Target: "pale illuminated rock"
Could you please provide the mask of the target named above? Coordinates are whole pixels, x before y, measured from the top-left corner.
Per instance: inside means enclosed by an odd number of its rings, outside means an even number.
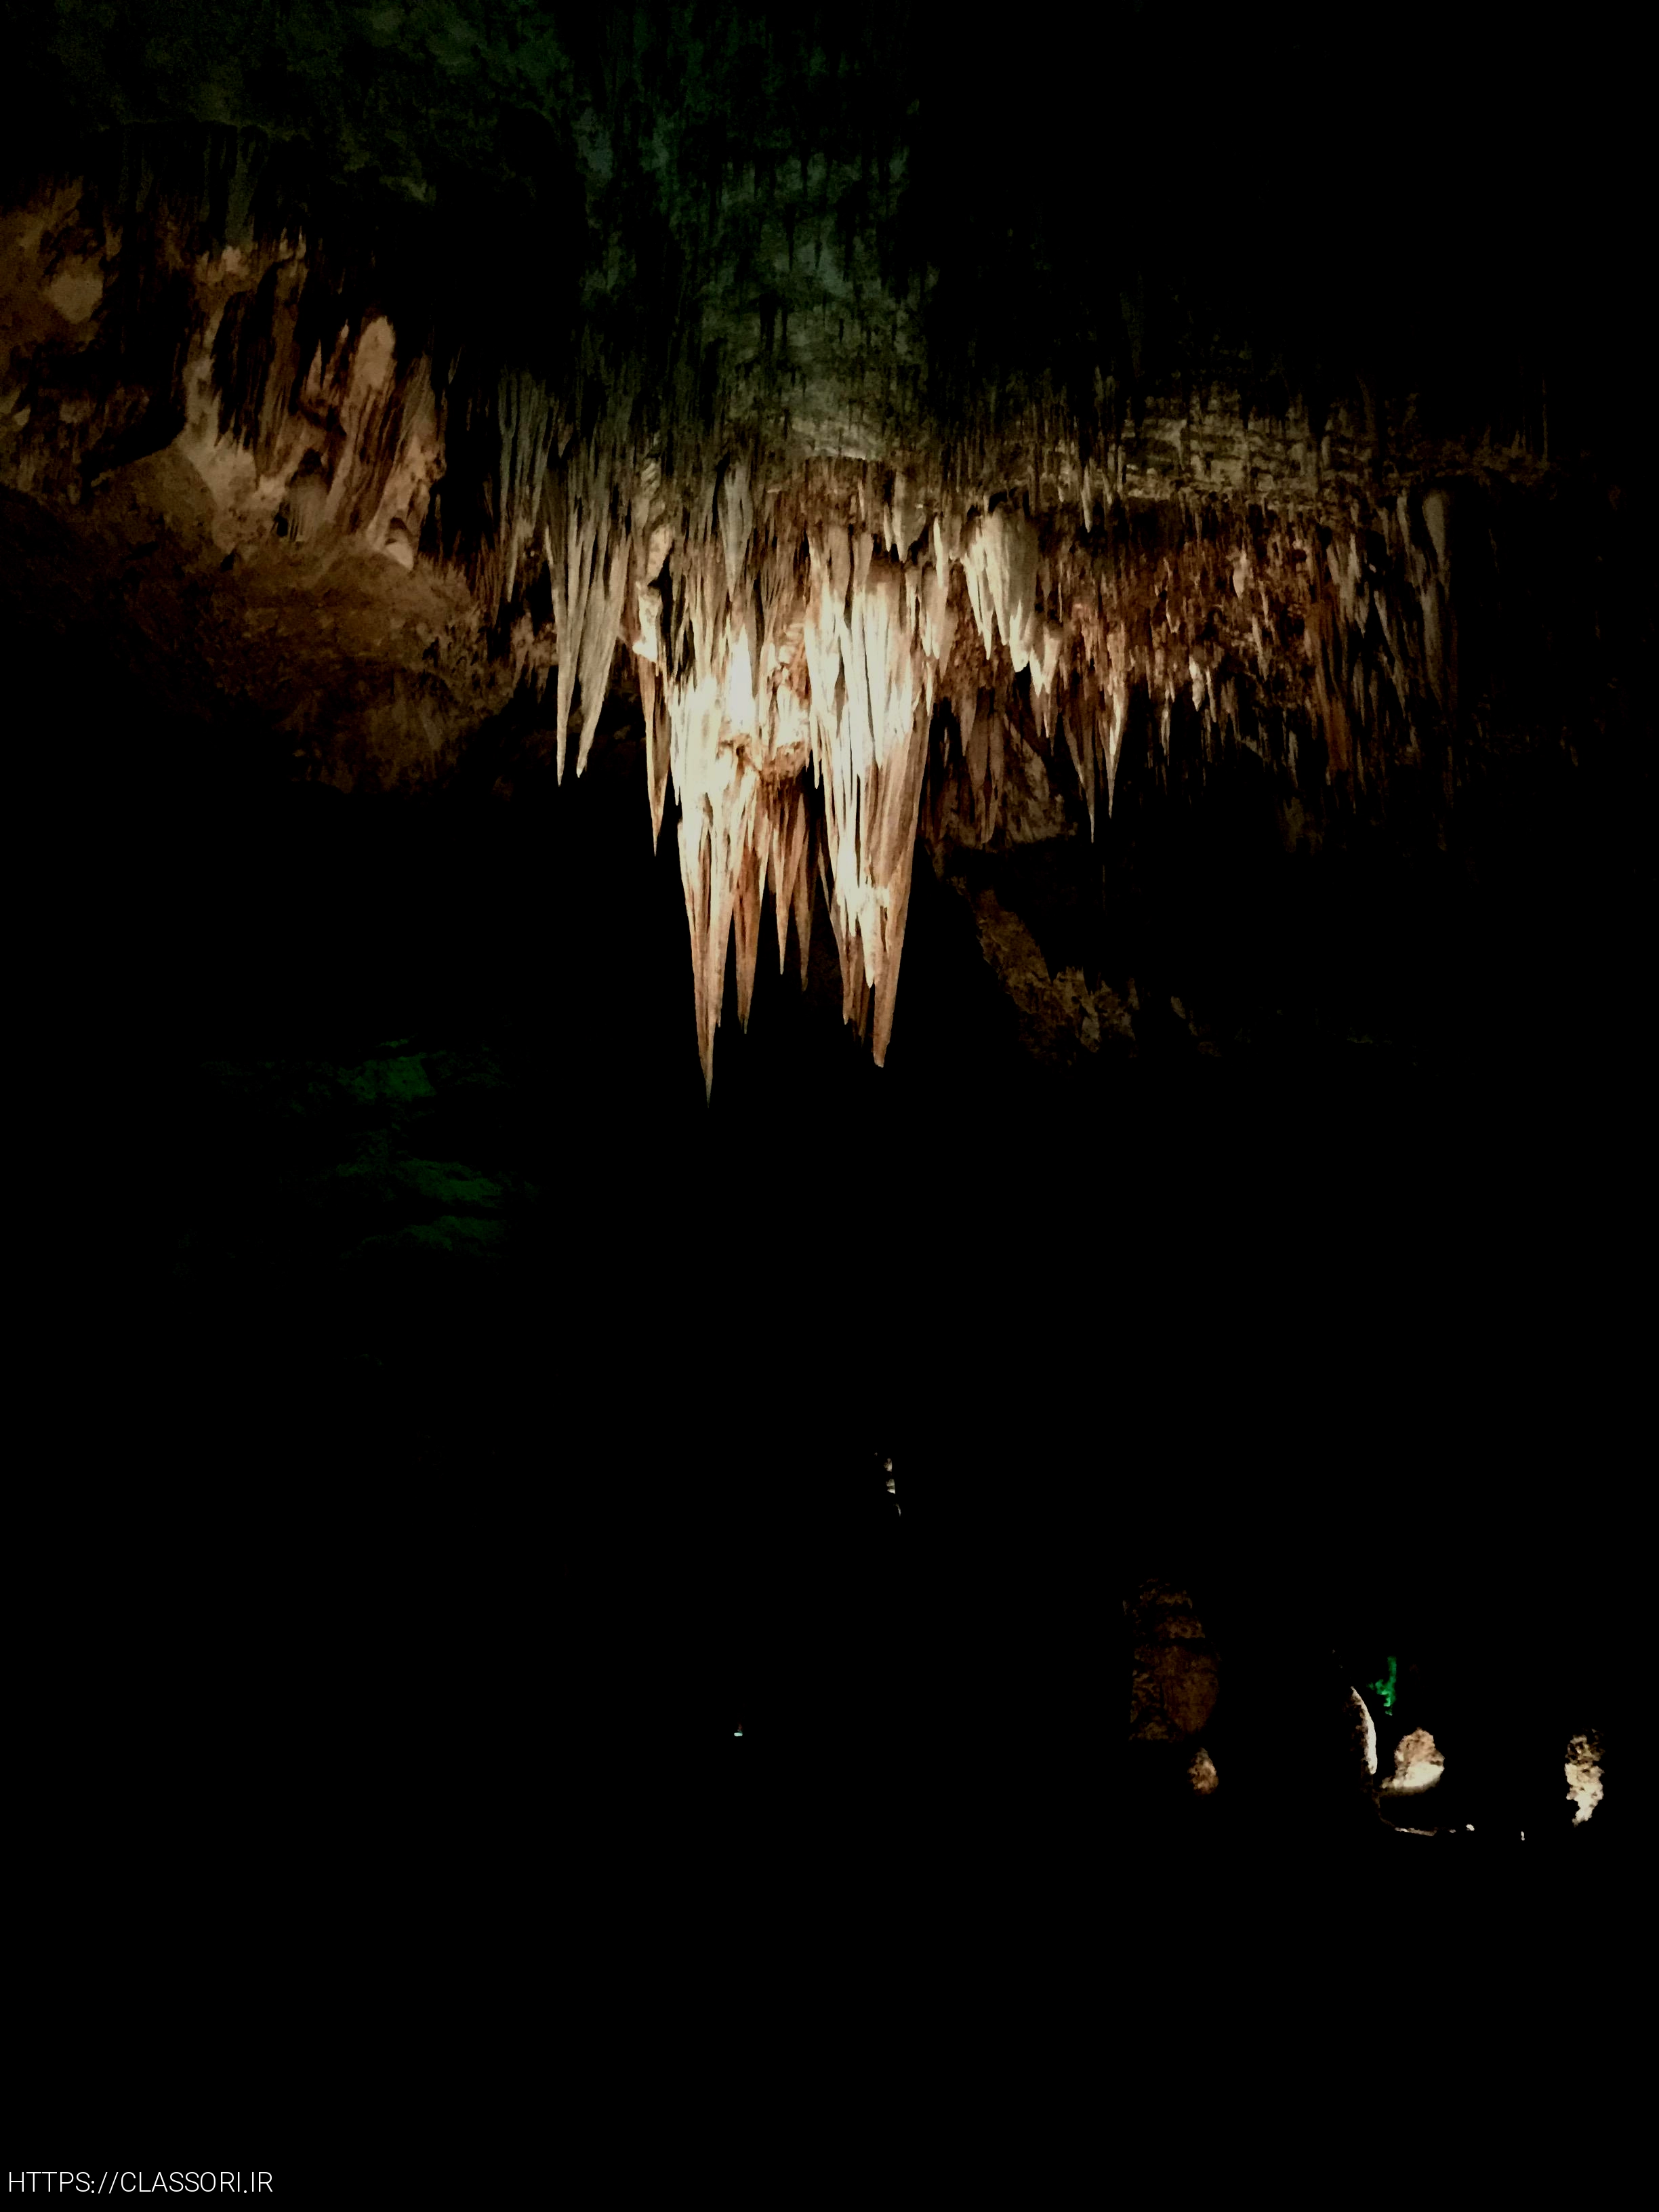
[[[1572,1826],[1581,1826],[1589,1821],[1604,1796],[1601,1740],[1595,1731],[1575,1734],[1570,1740],[1565,1769],[1568,1798],[1573,1805]]]
[[[1429,1730],[1418,1729],[1403,1736],[1395,1748],[1393,1774],[1379,1784],[1379,1794],[1389,1797],[1414,1797],[1436,1787],[1444,1776],[1445,1760]]]
[[[1358,1754],[1368,1778],[1375,1778],[1377,1769],[1377,1753],[1375,1722],[1368,1706],[1358,1692],[1351,1689],[1348,1694],[1349,1708]]]

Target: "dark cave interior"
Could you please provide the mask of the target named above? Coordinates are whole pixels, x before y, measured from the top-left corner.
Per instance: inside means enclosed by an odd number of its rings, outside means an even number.
[[[1092,1834],[1168,1868],[1544,1855],[1602,1867],[1631,1843],[1651,1115],[1644,1033],[1653,625],[1640,319],[1626,277],[1636,143],[1586,104],[1625,74],[1606,48],[1377,46],[1359,21],[1253,43],[1249,87],[1181,83],[1165,9],[1122,9],[1115,150],[921,40],[913,9],[842,33],[823,9],[752,41],[721,9],[259,9],[249,3],[187,42],[162,9],[61,8],[16,42],[29,115],[6,152],[0,617],[32,793],[24,1000],[69,1194],[44,1292],[70,1458],[15,1516],[29,1558],[74,1557],[118,1625],[70,1657],[46,1600],[18,1617],[30,1749],[72,1795],[76,1741],[257,1794],[238,1742],[265,1730],[340,1808],[428,1805],[434,1769],[511,1826],[538,1802],[526,1744],[638,1762],[729,1807],[843,1786],[901,1815]],[[842,733],[763,787],[810,827],[807,953],[767,886],[746,1024],[739,922],[687,920],[695,871],[676,835],[722,790],[694,746],[697,688],[811,624],[829,539],[945,638],[914,652],[912,805],[875,853],[892,752],[859,787],[842,844],[829,796],[872,653],[827,683]],[[586,452],[624,605],[582,627],[556,542]],[[897,997],[883,1062],[844,913],[852,848]],[[1366,1699],[1381,1782],[1414,1730],[1444,1755],[1420,1813],[1357,1770],[1352,1692]],[[550,393],[518,542],[507,390],[521,371]],[[1031,544],[1029,605],[981,616],[1006,575],[975,550],[999,515]],[[1607,1765],[1607,1801],[1575,1820],[1562,1763],[1583,1734]],[[144,1620],[158,1604],[218,1655],[207,1692]],[[718,1047],[700,1036],[691,971],[706,941],[726,966]],[[366,332],[391,325],[394,366],[362,400]],[[651,779],[672,725],[668,804],[653,847]],[[789,291],[818,224],[823,292]],[[830,596],[849,641],[866,574]]]

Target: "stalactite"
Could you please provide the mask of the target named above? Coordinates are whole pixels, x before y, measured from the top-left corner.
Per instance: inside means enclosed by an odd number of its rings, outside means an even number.
[[[1114,804],[1136,689],[1148,695],[1160,775],[1169,774],[1174,708],[1191,708],[1206,764],[1243,744],[1239,681],[1295,670],[1332,777],[1364,775],[1356,731],[1376,725],[1433,684],[1435,628],[1425,619],[1415,634],[1399,589],[1364,574],[1357,529],[1324,545],[1299,517],[1183,510],[1155,562],[1124,561],[1085,531],[1042,542],[1036,523],[1010,501],[988,509],[928,500],[907,477],[878,500],[865,470],[755,489],[749,466],[735,460],[687,502],[668,553],[676,635],[665,639],[665,609],[635,557],[633,617],[625,628],[640,671],[653,840],[672,778],[691,938],[700,1056],[710,1086],[728,939],[736,943],[739,1018],[747,1024],[764,896],[772,890],[782,965],[793,910],[805,969],[813,872],[821,882],[842,969],[843,1014],[884,1060],[890,1041],[916,832],[939,828],[950,775],[963,776],[975,838],[988,843],[1000,834],[1015,739],[1041,759],[1063,741],[1093,835],[1100,787]],[[564,507],[572,544],[559,618],[581,659],[584,700],[599,644],[617,635],[615,592],[599,586],[603,502],[597,483]],[[1408,522],[1387,514],[1384,531],[1404,572],[1413,571]],[[1293,778],[1296,738],[1287,726],[1277,756]],[[930,756],[938,769],[929,817],[921,807]],[[808,772],[822,806],[816,834],[807,808]],[[951,709],[933,744],[935,702]],[[639,538],[647,510],[637,506],[628,528]]]
[[[550,463],[562,454],[569,434],[543,382],[520,372],[502,377],[498,400],[501,454],[498,479],[499,602],[503,607],[512,601],[523,551],[532,540]]]
[[[1177,777],[1176,721],[1194,723],[1201,771],[1248,747],[1288,792],[1315,775],[1368,799],[1424,755],[1424,732],[1456,728],[1458,501],[1430,471],[1382,483],[1362,430],[1335,416],[1316,441],[1304,415],[1243,433],[1227,406],[1147,413],[1134,434],[1094,446],[1057,416],[969,410],[951,440],[922,425],[882,464],[799,453],[787,434],[728,435],[688,386],[672,382],[646,434],[638,371],[580,357],[563,390],[517,369],[480,394],[442,384],[381,314],[356,312],[312,271],[303,240],[194,260],[198,302],[179,450],[202,477],[223,543],[256,544],[282,526],[300,562],[357,538],[405,573],[430,558],[472,588],[481,629],[510,635],[513,672],[556,671],[553,745],[562,781],[574,719],[578,776],[590,760],[618,640],[637,670],[653,848],[673,787],[704,1083],[711,1085],[728,942],[735,942],[738,1012],[746,1024],[769,890],[784,967],[792,915],[805,979],[816,888],[821,885],[842,967],[843,1013],[884,1060],[891,1041],[916,834],[994,842],[1063,761],[1093,836],[1118,797],[1132,731],[1145,730],[1155,778]],[[16,356],[0,410],[0,465],[12,486],[72,501],[126,402],[38,404],[28,356]],[[103,280],[62,274],[22,228],[11,264],[40,293],[46,380],[73,331],[101,342],[80,304]]]

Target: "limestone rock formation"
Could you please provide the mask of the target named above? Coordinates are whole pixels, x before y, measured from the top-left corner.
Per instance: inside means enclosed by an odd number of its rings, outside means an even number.
[[[518,373],[483,396],[501,428],[493,542],[447,560],[441,503],[453,470],[433,361],[383,315],[313,328],[320,269],[303,240],[199,252],[185,231],[143,241],[88,218],[85,186],[37,197],[10,218],[10,285],[21,322],[8,368],[5,480],[129,545],[147,510],[179,541],[181,573],[202,580],[196,646],[225,687],[251,696],[292,736],[307,773],[346,787],[419,784],[454,752],[467,726],[525,680],[553,685],[553,747],[562,775],[574,715],[583,773],[618,654],[629,654],[645,727],[653,838],[673,785],[703,1074],[710,1084],[728,946],[736,945],[739,1016],[746,1022],[764,897],[771,890],[783,964],[792,915],[804,958],[814,878],[823,880],[843,975],[843,1012],[882,1060],[890,1036],[916,836],[974,845],[1066,834],[1056,777],[1080,797],[1091,830],[1111,804],[1137,698],[1156,772],[1167,770],[1176,708],[1194,715],[1201,765],[1241,746],[1300,791],[1310,776],[1376,786],[1438,757],[1431,733],[1457,696],[1451,501],[1427,457],[1380,480],[1358,446],[1316,447],[1304,422],[1241,441],[1221,404],[1078,462],[1064,445],[1035,453],[1026,482],[1004,466],[951,481],[937,451],[899,467],[736,449],[692,473],[664,471],[668,437],[647,440],[615,400],[586,434],[552,392]],[[125,418],[148,397],[103,381],[122,313],[125,254],[163,251],[182,266],[176,327],[185,420],[161,457],[121,464]],[[1074,987],[1065,1017],[1092,1050],[1100,1014]],[[95,284],[111,295],[98,316],[80,311]]]
[[[1380,1795],[1398,1797],[1418,1797],[1437,1786],[1445,1770],[1445,1760],[1428,1729],[1417,1729],[1403,1736],[1395,1748],[1393,1774],[1379,1784]]]
[[[730,953],[745,1025],[769,895],[782,969],[793,921],[802,974],[820,887],[841,967],[843,1014],[883,1062],[892,1036],[917,840],[933,854],[1100,836],[1126,778],[1165,795],[1242,772],[1271,792],[1291,846],[1314,845],[1340,818],[1442,818],[1488,757],[1574,747],[1558,720],[1492,690],[1489,600],[1522,505],[1557,500],[1577,466],[1566,397],[1536,357],[1508,357],[1460,411],[1433,382],[1279,346],[1268,373],[1237,328],[1202,342],[1139,267],[1104,285],[1110,313],[1064,341],[1083,353],[997,362],[999,301],[964,313],[966,268],[932,202],[946,180],[950,76],[898,102],[919,66],[898,22],[835,40],[623,11],[593,54],[569,24],[509,31],[474,5],[377,12],[230,10],[192,56],[157,38],[137,61],[79,6],[28,48],[27,66],[72,118],[79,169],[18,161],[3,223],[0,483],[51,508],[132,595],[140,618],[289,743],[295,775],[345,790],[415,791],[461,773],[472,734],[526,687],[548,702],[550,757],[585,772],[614,686],[641,722],[653,840],[672,799],[702,1076],[710,1086]],[[981,915],[988,952],[1041,1050],[1092,1054],[1125,1028],[1099,978],[1042,975],[1012,928]],[[564,240],[538,306],[509,298],[503,193]],[[1029,277],[1045,301],[1083,237],[1072,202],[1034,234]],[[1596,688],[1601,617],[1591,606],[1549,650]],[[362,114],[318,91],[319,61],[377,89]],[[469,278],[450,221],[468,222],[481,273]]]
[[[1579,1827],[1591,1819],[1604,1794],[1600,1739],[1595,1731],[1576,1733],[1569,1743],[1565,1769],[1568,1796],[1573,1805],[1573,1825]]]
[[[1182,93],[1183,149],[1173,148],[1166,28],[1152,9],[1052,32],[1076,62],[1070,119],[986,118],[985,61],[905,7],[775,27],[720,9],[486,8],[479,0],[371,9],[229,0],[182,41],[175,10],[64,3],[26,26],[9,51],[26,96],[0,156],[0,587],[23,661],[56,699],[79,698],[74,739],[48,757],[106,795],[121,899],[161,905],[177,875],[171,936],[152,969],[185,965],[246,866],[247,819],[273,823],[269,910],[292,1005],[314,975],[423,972],[446,953],[439,892],[453,854],[422,855],[321,927],[289,832],[327,815],[552,819],[523,799],[560,793],[560,868],[671,931],[707,1102],[727,1017],[746,1030],[779,974],[826,994],[896,1078],[922,921],[976,951],[1030,1091],[969,1073],[903,1121],[848,1132],[799,1086],[767,1092],[712,1174],[629,1067],[555,1071],[535,1094],[552,1127],[581,1074],[581,1127],[558,1126],[532,1174],[452,1096],[471,1083],[435,1048],[307,1045],[256,1114],[309,1133],[246,1213],[276,1251],[301,1215],[359,1286],[441,1251],[471,1261],[520,1246],[598,1335],[679,1350],[688,1399],[735,1344],[799,1346],[825,1251],[865,1351],[858,1389],[918,1372],[981,1407],[996,1382],[1024,1410],[1029,1337],[1085,1396],[1185,1432],[1195,1397],[1219,1455],[1260,1449],[1257,1404],[1269,1368],[1297,1376],[1284,1425],[1348,1441],[1344,1391],[1463,1343],[1438,1224],[1412,1247],[1409,1289],[1389,1218],[1362,1319],[1333,1285],[1357,1220],[1386,1216],[1424,1159],[1492,1170],[1505,1235],[1534,1237],[1538,1161],[1559,1134],[1531,1072],[1471,1107],[1434,1094],[1356,1131],[1297,1066],[1250,1116],[1195,1081],[1171,1118],[1162,1069],[1226,1055],[1232,1027],[1194,995],[1170,947],[1200,931],[1237,968],[1277,935],[1317,981],[1355,964],[1393,926],[1379,884],[1506,876],[1511,915],[1535,914],[1524,1034],[1559,1057],[1560,969],[1614,971],[1638,934],[1631,826],[1644,821],[1652,604],[1631,283],[1600,209],[1617,203],[1617,161],[1573,183],[1516,185],[1495,240],[1486,185],[1449,173],[1449,127],[1419,121],[1316,191],[1194,158],[1238,140],[1231,91],[1255,74],[1252,113],[1322,115],[1345,70],[1380,70],[1416,114],[1410,65],[1288,27],[1270,84],[1257,42],[1207,27],[1224,65]],[[1318,1655],[1305,1675],[1233,1626],[1231,1647],[1181,1571],[1135,1624],[1132,1728],[1185,1794],[1262,1808],[1287,1765],[1316,1766],[1334,1790],[1392,1765],[1397,1725],[1445,1745],[1438,1796],[1472,1765],[1455,1696],[1401,1665],[1419,1709],[1396,1721]],[[625,1127],[640,1222],[665,1187],[678,1224],[676,1290],[636,1277],[611,1179],[604,1258],[569,1258],[542,1199],[570,1151]],[[575,943],[568,908],[526,894],[518,994],[573,1038],[572,1005],[630,1019],[623,931]],[[1295,882],[1346,854],[1358,888],[1317,929],[1234,894],[1237,843]],[[625,765],[641,865],[660,850],[679,878],[667,922],[582,804]],[[1483,154],[1532,149],[1486,55],[1463,57],[1480,99],[1458,129]],[[1425,898],[1416,981],[1442,990],[1460,1042],[1483,975],[1461,969]],[[1246,1324],[1270,1346],[1237,1389],[1172,1376]],[[1432,238],[1373,214],[1372,186],[1420,204],[1431,174]],[[1190,1235],[1197,1206],[1251,1218],[1224,1255]],[[197,1226],[167,1247],[167,1278],[207,1285]],[[1113,900],[1138,915],[1133,952],[1102,951]],[[259,1054],[220,1054],[216,1113]],[[987,1255],[997,1217],[1050,1241]],[[1389,1032],[1328,1015],[1331,1033],[1369,1054]],[[1592,1803],[1595,1765],[1568,1753],[1575,1803]],[[1163,1461],[1133,1462],[1123,1489],[1152,1493]],[[933,1272],[924,1291],[900,1261],[907,1234]],[[973,995],[945,1000],[940,1029],[977,1019]]]
[[[987,963],[1015,1008],[1023,1049],[1034,1060],[1067,1065],[1107,1048],[1132,1056],[1137,1048],[1130,1010],[1103,980],[1091,989],[1081,968],[1068,965],[1053,975],[1035,935],[1017,913],[1006,911],[988,887],[974,896],[971,902],[976,933]]]

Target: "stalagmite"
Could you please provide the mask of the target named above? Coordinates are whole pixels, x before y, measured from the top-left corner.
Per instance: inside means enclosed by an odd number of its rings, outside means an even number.
[[[1564,1770],[1568,1797],[1574,1806],[1572,1826],[1580,1827],[1589,1821],[1604,1796],[1604,1780],[1601,1762],[1602,1748],[1599,1734],[1592,1730],[1577,1733],[1570,1739]]]
[[[1391,1797],[1419,1796],[1437,1786],[1443,1776],[1446,1761],[1429,1731],[1419,1728],[1402,1737],[1395,1748],[1394,1772],[1378,1785],[1380,1795]]]

